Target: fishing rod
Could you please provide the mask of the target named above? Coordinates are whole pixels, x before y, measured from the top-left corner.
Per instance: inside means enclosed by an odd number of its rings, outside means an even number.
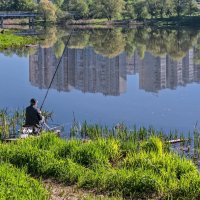
[[[62,55],[59,61],[55,71],[53,75],[52,79],[48,88],[46,92],[45,96],[41,105],[40,110],[42,110],[42,108],[45,102],[47,97],[52,84],[58,69],[64,54],[70,40],[72,35],[73,30],[72,30],[67,41],[65,45],[65,47],[63,51]]]

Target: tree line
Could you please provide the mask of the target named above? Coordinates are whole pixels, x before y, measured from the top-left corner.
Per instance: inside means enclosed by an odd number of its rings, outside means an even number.
[[[196,15],[198,12],[197,0],[50,0],[40,0],[38,4],[37,1],[29,0],[0,0],[0,11],[38,11],[44,14],[48,18],[46,19],[54,20],[66,17],[71,17],[77,19],[98,19],[107,18],[108,20],[115,19],[139,19],[139,20],[151,18],[159,18],[175,16],[187,16]]]

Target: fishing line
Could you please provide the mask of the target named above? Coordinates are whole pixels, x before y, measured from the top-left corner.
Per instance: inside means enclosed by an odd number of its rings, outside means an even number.
[[[72,35],[73,29],[70,34],[66,44],[65,43],[65,48],[64,49],[61,57],[59,61],[53,76],[49,86],[46,93],[43,101],[41,105],[40,110],[42,110],[42,108],[48,95],[50,89],[56,74],[60,64],[62,60],[64,54],[69,42]]]

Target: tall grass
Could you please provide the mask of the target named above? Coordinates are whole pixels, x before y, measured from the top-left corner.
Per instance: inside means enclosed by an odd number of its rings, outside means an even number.
[[[46,189],[44,189],[41,183],[26,175],[25,171],[12,166],[11,164],[5,163],[0,163],[0,199],[3,200],[11,199],[16,200],[28,200],[26,199],[35,200],[44,200],[49,199],[49,195]]]
[[[150,126],[149,128],[143,127],[139,127],[138,129],[135,125],[133,128],[129,128],[124,124],[122,123],[118,124],[112,128],[108,128],[107,126],[101,126],[97,124],[91,125],[86,122],[86,121],[81,124],[76,121],[76,119],[74,119],[70,131],[70,135],[73,139],[74,138],[95,139],[103,137],[109,138],[110,137],[115,138],[126,141],[128,140],[133,142],[142,141],[147,139],[152,136],[155,136],[160,138],[165,141],[178,139],[179,138],[183,140],[191,141],[191,135],[189,131],[188,134],[178,133],[178,131],[176,130],[172,132],[171,130],[169,134],[165,133],[161,130],[156,130],[152,127]]]
[[[106,193],[112,196],[116,196],[122,198],[152,198],[154,199],[158,197],[164,199],[170,198],[177,199],[198,199],[200,195],[200,178],[197,167],[189,160],[174,153],[167,150],[162,140],[155,136],[150,136],[147,140],[127,141],[122,136],[122,139],[111,137],[99,137],[94,140],[83,140],[77,139],[63,140],[51,134],[44,134],[37,138],[29,138],[24,140],[20,140],[15,143],[5,144],[0,144],[0,160],[9,162],[14,165],[21,168],[27,168],[27,172],[33,175],[55,179],[63,182],[68,185],[75,184],[82,188],[88,189],[92,189],[98,193]]]

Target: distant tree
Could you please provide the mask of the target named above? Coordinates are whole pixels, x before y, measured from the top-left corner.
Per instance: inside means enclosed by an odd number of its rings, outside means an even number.
[[[36,4],[31,0],[1,0],[0,3],[0,10],[13,11],[32,11],[36,9]]]
[[[121,16],[122,11],[124,7],[124,1],[122,0],[102,0],[102,4],[103,2],[104,7],[103,11],[105,16],[108,16],[106,17],[110,20],[113,18],[117,18]]]
[[[138,0],[138,1],[134,3],[134,8],[136,16],[136,18],[141,20],[142,19],[148,18],[149,14],[146,1],[144,0]]]
[[[13,0],[12,9],[13,10],[26,11],[30,10],[31,11],[35,9],[36,8],[36,4],[31,0]]]
[[[136,17],[135,11],[134,8],[134,0],[127,0],[125,3],[125,11],[123,12],[123,16],[126,17],[131,18],[132,19]]]
[[[159,16],[159,17],[163,18],[164,15],[169,16],[171,15],[173,11],[172,8],[172,0],[157,0],[157,5],[156,10],[157,8],[157,13]]]
[[[191,16],[194,12],[198,11],[197,5],[197,1],[195,0],[188,0],[187,3],[187,14],[189,14]]]
[[[146,1],[147,3],[147,8],[148,12],[151,16],[152,18],[155,17],[156,17],[158,9],[157,11],[157,0],[148,0]]]
[[[53,3],[59,8],[61,8],[62,4],[63,6],[64,0],[52,0]]]
[[[186,13],[187,7],[187,1],[189,0],[173,0],[173,7],[175,12],[178,17],[184,13],[185,11]]]
[[[41,13],[43,15],[44,19],[44,21],[52,21],[52,22],[56,21],[57,18],[56,13],[56,8],[54,4],[48,0],[41,0],[39,4],[38,5],[38,9],[39,13]]]
[[[67,3],[67,5],[64,5],[65,9],[74,16],[75,19],[87,18],[87,17],[89,13],[89,9],[87,1],[83,0],[68,0],[64,2],[64,4]]]
[[[101,18],[108,18],[106,19],[110,20],[114,18],[119,18],[121,15],[124,8],[125,3],[124,0],[94,0],[93,5],[93,11],[95,14],[97,16]]]
[[[0,10],[2,11],[6,10],[10,10],[10,5],[12,4],[11,0],[1,0],[0,3]]]

